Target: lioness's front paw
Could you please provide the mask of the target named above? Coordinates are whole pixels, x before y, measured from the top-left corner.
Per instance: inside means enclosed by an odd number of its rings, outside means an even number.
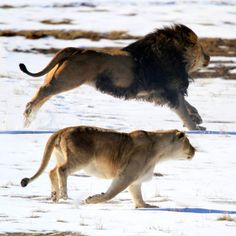
[[[97,194],[89,197],[85,200],[85,203],[90,204],[95,204],[100,202],[105,201],[104,196],[106,194],[102,193],[101,194]]]
[[[136,205],[135,208],[159,208],[159,206],[148,204],[147,203],[140,205]]]

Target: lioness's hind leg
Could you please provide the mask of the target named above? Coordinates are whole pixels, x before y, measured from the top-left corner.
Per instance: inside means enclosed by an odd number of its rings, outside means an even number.
[[[68,169],[68,165],[66,164],[64,165],[63,165],[57,168],[57,172],[59,181],[59,199],[61,199],[61,198],[65,200],[68,199],[67,189],[67,185]]]
[[[55,168],[50,171],[49,175],[51,182],[51,198],[53,202],[55,202],[59,200],[59,183],[57,173],[57,165]]]
[[[67,179],[69,175],[70,175],[76,171],[82,169],[82,166],[74,166],[74,163],[67,162],[61,166],[57,168],[57,172],[59,184],[59,199],[64,199],[64,200],[68,199],[67,188]],[[67,160],[69,159],[71,158],[67,158]]]

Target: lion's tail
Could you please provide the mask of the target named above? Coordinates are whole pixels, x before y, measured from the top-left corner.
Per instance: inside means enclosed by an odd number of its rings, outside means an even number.
[[[54,68],[54,66],[67,58],[72,55],[76,52],[78,52],[78,48],[71,47],[67,47],[59,51],[49,63],[44,69],[39,72],[35,73],[30,72],[23,63],[21,63],[19,64],[20,70],[29,75],[34,77],[38,77],[44,75],[50,71],[50,70]]]
[[[55,142],[58,136],[58,132],[57,132],[50,136],[50,137],[46,145],[44,152],[43,158],[41,162],[41,164],[37,172],[30,178],[23,178],[21,181],[21,186],[24,187],[25,187],[31,182],[41,175],[44,170],[47,166],[51,156],[52,152],[53,151]]]

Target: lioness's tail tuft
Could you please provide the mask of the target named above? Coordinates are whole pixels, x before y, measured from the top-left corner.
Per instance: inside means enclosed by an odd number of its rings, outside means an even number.
[[[30,180],[29,178],[23,178],[21,181],[21,185],[22,187],[26,187],[28,184]]]
[[[20,70],[24,72],[27,72],[26,66],[22,63],[20,63],[19,66]]]

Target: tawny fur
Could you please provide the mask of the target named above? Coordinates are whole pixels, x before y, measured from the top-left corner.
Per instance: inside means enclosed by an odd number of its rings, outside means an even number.
[[[175,25],[172,27],[167,27],[163,29],[159,29],[122,49],[110,50],[106,49],[94,50],[85,50],[78,48],[67,48],[60,50],[46,67],[41,71],[37,73],[33,73],[29,72],[24,64],[20,64],[20,69],[25,73],[33,77],[41,76],[47,73],[44,83],[39,89],[35,95],[27,105],[24,114],[26,127],[30,124],[33,117],[43,104],[54,95],[76,88],[84,84],[91,85],[102,92],[107,93],[113,96],[126,99],[139,99],[161,105],[167,105],[176,112],[188,129],[203,129],[198,125],[203,122],[197,110],[185,100],[184,96],[187,95],[187,91],[189,84],[189,73],[208,65],[210,57],[204,52],[196,34],[190,29],[183,25]]]
[[[90,197],[85,200],[86,203],[98,203],[108,201],[125,189],[128,188],[136,208],[143,207],[153,207],[143,201],[141,190],[141,186],[144,181],[151,179],[156,164],[161,161],[176,159],[190,159],[194,156],[195,150],[183,132],[176,130],[149,132],[139,130],[129,133],[120,133],[112,130],[102,129],[94,127],[79,126],[77,127],[71,127],[60,130],[53,134],[49,139],[46,145],[43,158],[40,166],[37,172],[30,178],[24,178],[21,182],[22,187],[24,187],[41,175],[48,164],[53,150],[57,158],[57,162],[55,168],[50,171],[50,175],[52,192],[52,200],[56,202],[60,199],[67,199],[67,177],[76,171],[83,170],[89,174],[101,178],[112,179],[112,183],[105,193],[95,195]]]

